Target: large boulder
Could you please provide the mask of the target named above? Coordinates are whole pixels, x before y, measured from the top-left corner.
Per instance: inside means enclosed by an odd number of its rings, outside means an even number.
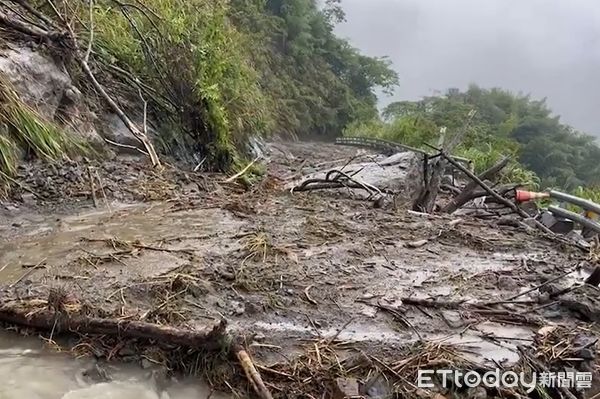
[[[392,193],[397,201],[401,203],[409,203],[415,200],[418,195],[421,185],[423,177],[423,160],[421,155],[411,152],[401,152],[388,157],[379,157],[370,162],[355,163],[346,165],[342,171],[357,181],[371,185],[378,188],[380,190]],[[370,195],[362,189],[354,189],[350,190],[345,189],[337,189],[333,191],[341,195],[349,195],[355,198],[365,198]],[[330,173],[341,168],[332,168],[315,173],[304,177],[302,180],[311,179],[320,179],[324,180],[329,173],[331,178],[334,174]],[[299,182],[295,182],[292,186],[296,186]]]

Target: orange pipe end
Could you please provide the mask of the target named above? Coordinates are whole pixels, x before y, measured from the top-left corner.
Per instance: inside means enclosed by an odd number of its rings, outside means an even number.
[[[547,193],[533,192],[530,191],[516,190],[516,194],[515,198],[517,202],[525,202],[533,200],[545,198],[549,198],[551,194]]]

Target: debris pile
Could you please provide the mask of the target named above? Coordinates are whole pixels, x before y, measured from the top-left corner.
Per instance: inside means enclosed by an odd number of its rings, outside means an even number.
[[[125,170],[96,166],[107,193],[109,210],[99,189],[96,208],[85,167],[59,184],[67,192],[86,191],[75,217],[52,214],[31,219],[10,219],[11,229],[0,241],[0,276],[6,283],[1,291],[0,321],[24,329],[34,329],[53,347],[102,359],[131,361],[163,367],[167,374],[182,373],[200,376],[216,389],[242,396],[253,394],[259,397],[370,398],[591,398],[600,391],[596,353],[600,305],[594,270],[600,258],[595,243],[585,249],[557,232],[541,233],[526,226],[539,212],[523,208],[521,187],[501,188],[492,172],[475,176],[466,165],[443,153],[435,159],[446,161],[445,174],[454,173],[454,179],[442,178],[434,212],[410,209],[425,183],[424,154],[404,153],[388,156],[320,143],[274,143],[265,150],[267,177],[249,187],[241,176],[205,175],[172,171],[173,176],[155,175],[156,183],[173,180],[160,202],[118,208],[113,194],[134,189],[136,182],[125,179]],[[467,387],[465,373],[525,373],[528,382],[534,371],[540,379],[531,392],[528,385]],[[545,384],[541,377],[577,374],[582,381],[566,386]],[[503,207],[502,218],[463,212],[467,207],[489,208],[493,204]],[[25,172],[20,182],[35,190],[42,188]],[[444,369],[462,373],[458,380],[443,377]],[[150,172],[131,166],[132,175],[150,177]],[[412,199],[404,204],[393,206],[393,197]],[[427,369],[433,373],[425,385],[420,377]],[[59,339],[59,334],[74,338],[68,345]],[[192,195],[189,184],[204,191]],[[592,373],[592,386],[587,385],[587,373]],[[474,195],[486,200],[473,204]],[[46,231],[40,240],[34,232]]]

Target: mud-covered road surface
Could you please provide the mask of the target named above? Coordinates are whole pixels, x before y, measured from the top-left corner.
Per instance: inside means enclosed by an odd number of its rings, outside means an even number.
[[[178,172],[163,179],[139,167],[135,169],[149,184],[145,186],[117,166],[95,165],[106,191],[98,194],[97,208],[92,205],[86,173],[79,173],[49,191],[66,193],[60,202],[36,200],[23,191],[28,201],[5,202],[0,217],[0,278],[6,291],[17,297],[44,296],[52,289],[64,290],[107,315],[189,328],[226,319],[230,330],[245,338],[264,374],[283,380],[296,378],[278,366],[318,348],[313,342],[341,342],[338,362],[354,355],[351,346],[377,359],[423,344],[455,346],[459,355],[477,364],[511,366],[521,359],[519,347],[535,342],[540,328],[549,325],[571,331],[580,327],[594,336],[595,308],[580,311],[571,302],[552,297],[552,293],[582,281],[593,267],[584,252],[525,229],[487,220],[449,215],[424,215],[390,204],[377,209],[372,202],[352,199],[326,190],[291,194],[285,187],[302,176],[325,166],[343,166],[351,159],[374,156],[362,150],[319,143],[270,143],[263,180],[250,186],[224,182],[225,176]],[[110,351],[113,359],[160,362],[164,360],[150,351],[133,354],[127,346],[108,348],[99,343],[86,352]],[[30,172],[22,180],[31,191],[44,190],[49,180]],[[551,284],[503,304],[495,304],[558,276]],[[272,384],[275,395],[286,396],[284,385]],[[491,304],[469,311],[458,304]],[[341,375],[339,365],[332,378]]]

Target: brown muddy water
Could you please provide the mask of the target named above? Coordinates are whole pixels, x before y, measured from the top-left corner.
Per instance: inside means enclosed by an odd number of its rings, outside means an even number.
[[[11,240],[9,226],[0,226],[0,238],[5,238],[5,242],[0,241],[0,281],[7,283],[14,281],[23,273],[23,265],[35,265],[43,261],[48,271],[55,267],[60,267],[82,253],[88,245],[82,243],[82,239],[103,239],[116,238],[127,241],[141,240],[146,243],[180,237],[199,235],[234,234],[240,230],[241,223],[232,218],[229,214],[219,209],[199,209],[192,212],[179,212],[176,217],[169,217],[168,206],[147,204],[135,205],[126,205],[112,204],[110,210],[87,210],[74,215],[60,216],[33,214],[24,214],[11,222],[18,227],[19,240]],[[144,259],[144,268],[147,275],[163,272],[162,267],[177,265],[178,257],[155,253],[148,259]],[[195,245],[195,250],[218,250],[214,240],[204,240],[203,244],[211,248]],[[174,248],[182,245],[180,240],[169,247]]]
[[[234,221],[231,226],[225,227],[228,217],[217,210],[200,210],[191,215],[181,215],[166,222],[159,219],[164,217],[164,208],[154,213],[149,204],[133,206],[113,206],[111,211],[86,211],[79,214],[59,217],[50,215],[26,214],[13,219],[13,225],[0,225],[0,282],[8,284],[15,283],[27,270],[23,265],[36,264],[44,260],[45,269],[38,274],[57,272],[64,263],[81,253],[81,238],[101,238],[118,237],[125,240],[156,240],[175,234],[193,234],[201,229],[203,234],[210,234],[216,225],[222,230],[239,231]],[[211,392],[210,388],[198,380],[183,380],[157,381],[156,374],[137,365],[117,364],[102,364],[99,369],[103,370],[99,376],[94,361],[87,359],[74,359],[70,354],[63,354],[44,348],[43,342],[36,338],[25,338],[8,332],[0,331],[0,399],[130,399],[189,399],[224,397]],[[158,273],[178,259],[162,259],[158,253],[154,264],[147,261],[144,273]],[[16,223],[18,238],[12,235]],[[105,371],[108,378],[101,378]]]
[[[208,397],[211,393],[210,389],[196,380],[166,381],[157,378],[154,372],[130,365],[116,364],[95,364],[91,359],[75,359],[68,355],[45,349],[42,342],[34,338],[26,338],[2,331],[0,335],[0,375],[2,379],[0,386],[0,399],[177,399],[195,399]],[[225,398],[224,394],[212,394],[211,398]]]

